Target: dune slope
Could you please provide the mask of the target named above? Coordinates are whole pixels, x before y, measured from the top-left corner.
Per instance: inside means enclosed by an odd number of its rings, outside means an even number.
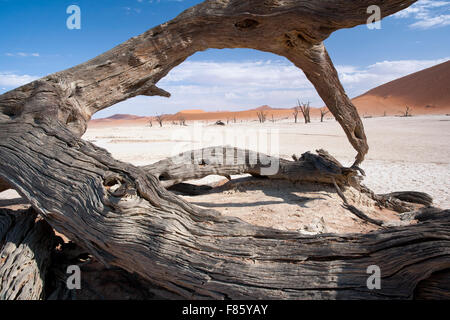
[[[360,96],[352,100],[358,109],[361,115],[380,115],[385,112],[390,115],[400,114],[407,105],[411,107],[413,114],[443,114],[450,113],[450,60],[443,63],[409,75],[390,82],[375,88]]]

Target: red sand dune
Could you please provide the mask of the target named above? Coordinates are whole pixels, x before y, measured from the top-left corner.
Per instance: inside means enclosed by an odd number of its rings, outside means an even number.
[[[125,114],[115,114],[115,115],[102,119],[105,120],[136,120],[140,119],[145,118],[145,117],[133,115]]]
[[[184,119],[188,121],[193,120],[211,120],[209,121],[218,120],[227,121],[233,122],[236,117],[236,121],[241,120],[258,120],[257,112],[261,111],[265,113],[268,121],[272,120],[272,116],[277,120],[289,117],[292,117],[293,110],[288,108],[282,109],[278,109],[270,107],[266,105],[257,108],[248,110],[240,111],[225,111],[207,112],[200,110],[197,112],[194,110],[188,112],[182,111],[175,114],[167,117],[168,121],[176,121],[180,119]]]
[[[427,114],[450,114],[450,61],[446,62],[387,83],[371,90],[364,94],[352,100],[361,116],[391,115],[400,115],[407,106],[412,107],[412,115]],[[288,118],[293,119],[293,108],[277,109],[266,105],[255,109],[240,111],[226,111],[208,112],[198,109],[192,109],[181,111],[175,114],[164,116],[166,122],[170,122],[182,120],[190,121],[195,120],[213,121],[217,120],[228,121],[253,120],[257,121],[257,111],[264,111],[269,122],[273,118],[277,120]],[[124,125],[148,123],[153,117],[145,117],[123,114],[117,114],[108,118],[92,120],[89,125]],[[311,108],[311,117],[319,117],[320,113],[318,108]],[[303,122],[301,113],[298,121]],[[156,121],[152,122],[157,125]]]
[[[192,109],[190,110],[184,110],[180,111],[180,113],[185,114],[190,114],[205,113],[205,111],[200,109]]]
[[[450,113],[450,61],[446,62],[387,83],[371,90],[364,94],[352,100],[361,115],[382,115],[385,111],[389,115],[398,115],[408,106],[412,108],[412,114],[445,114]]]
[[[192,121],[196,120],[212,122],[218,120],[233,122],[236,117],[236,121],[245,120],[253,120],[257,121],[258,117],[257,115],[258,111],[263,111],[266,115],[267,121],[271,121],[272,117],[276,120],[288,118],[293,118],[293,109],[278,109],[267,106],[262,106],[255,109],[240,111],[225,111],[207,112],[198,109],[188,110],[184,110],[172,115],[164,115],[164,121],[170,123],[174,121],[177,122],[181,120]],[[107,118],[91,120],[90,125],[100,126],[119,125],[126,125],[147,123],[153,118],[153,125],[158,125],[154,117],[141,117],[124,114],[118,114]],[[316,117],[319,113],[319,111],[315,109],[311,109],[311,115]],[[299,121],[302,121],[301,114],[299,114]]]

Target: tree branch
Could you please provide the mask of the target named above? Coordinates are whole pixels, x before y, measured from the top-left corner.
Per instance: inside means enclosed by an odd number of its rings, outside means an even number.
[[[308,152],[303,154],[301,158],[291,161],[248,150],[231,147],[216,146],[197,150],[188,151],[143,167],[144,171],[150,173],[160,180],[165,188],[187,180],[200,179],[209,175],[220,175],[226,177],[233,175],[250,174],[256,176],[262,176],[272,179],[282,179],[294,182],[313,182],[333,184],[333,180],[344,186],[359,186],[359,181],[356,170],[344,167],[339,162],[334,162],[327,158],[328,153],[322,150],[318,150],[318,155],[312,154]]]

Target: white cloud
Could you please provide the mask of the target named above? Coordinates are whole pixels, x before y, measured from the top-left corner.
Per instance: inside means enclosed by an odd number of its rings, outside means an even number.
[[[198,107],[199,101],[216,99],[216,103],[223,107],[236,106],[258,106],[264,104],[268,104],[275,107],[289,107],[295,104],[297,98],[310,101],[318,107],[323,103],[302,71],[287,61],[259,61],[237,62],[199,62],[186,62],[171,71],[166,78],[162,79],[158,85],[173,93],[173,98],[185,104],[188,99],[192,99],[192,104]],[[356,96],[384,83],[449,60],[449,58],[432,60],[413,60],[383,61],[365,67],[347,66],[337,66],[338,73],[343,84],[350,96]],[[201,107],[213,106],[210,102]]]
[[[426,29],[434,27],[441,27],[450,25],[450,15],[439,15],[439,16],[427,18],[412,24],[411,27],[414,28]]]
[[[311,83],[307,79],[301,70],[296,68],[289,61],[274,61],[218,62],[202,61],[187,61],[174,69],[157,84],[172,94],[171,98],[153,97],[138,97],[121,103],[100,113],[97,117],[119,113],[129,113],[146,115],[161,113],[171,113],[186,109],[202,109],[210,111],[225,110],[239,110],[258,107],[265,104],[275,107],[293,107],[299,99],[303,101],[311,101],[313,107],[320,107],[324,105]],[[349,96],[355,97],[377,86],[415,72],[449,60],[449,58],[430,60],[412,60],[384,61],[362,67],[347,65],[337,67],[340,78]]]
[[[297,98],[310,96],[313,87],[304,75],[302,71],[291,64],[278,61],[217,62],[197,61],[199,62],[186,62],[171,71],[168,76],[160,81],[158,85],[172,93],[172,101],[183,107],[189,108],[188,103],[193,107],[229,108],[234,107],[238,109],[243,107],[256,106],[263,104],[269,104],[273,106],[293,106]]]
[[[12,57],[16,56],[17,57],[40,57],[40,54],[38,53],[29,53],[21,52],[13,53],[9,52],[4,54],[7,56]]]
[[[139,14],[143,11],[139,8],[135,8],[127,7],[122,8],[124,9],[126,14],[128,15],[133,14]]]
[[[415,72],[422,70],[449,60],[450,56],[446,58],[431,60],[409,60],[387,61],[378,62],[363,68],[357,68],[350,66],[337,67],[341,81],[351,96],[359,95],[375,87]]]
[[[399,18],[411,18],[417,21],[410,25],[411,28],[420,29],[427,29],[431,28],[442,27],[450,25],[450,1],[428,0],[419,0],[414,4],[406,9],[395,14],[394,17]]]
[[[7,72],[0,72],[0,85],[3,86],[7,87],[12,88],[18,87],[33,81],[39,78],[39,77],[28,75],[19,75]],[[2,88],[5,89],[7,88]]]

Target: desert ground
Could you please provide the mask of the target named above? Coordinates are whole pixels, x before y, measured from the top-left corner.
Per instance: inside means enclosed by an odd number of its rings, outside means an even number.
[[[83,138],[107,150],[116,158],[138,166],[150,164],[183,151],[212,146],[231,145],[290,159],[293,154],[300,155],[305,152],[323,148],[345,165],[352,165],[355,153],[338,123],[329,116],[323,123],[314,118],[311,124],[294,123],[292,119],[261,123],[257,121],[239,120],[224,126],[216,126],[213,121],[188,122],[186,127],[165,122],[163,127],[133,122],[120,122],[106,126],[91,124]],[[450,116],[440,115],[406,117],[376,117],[363,119],[371,150],[362,166],[366,174],[364,184],[377,193],[387,193],[397,191],[423,191],[434,197],[434,206],[450,209],[450,197],[448,191],[450,187]],[[358,219],[340,205],[342,201],[332,188],[310,184],[294,185],[286,181],[256,181],[245,176],[233,176],[231,181],[219,176],[210,176],[191,183],[216,187],[213,191],[199,195],[179,195],[196,205],[217,210],[223,214],[238,217],[250,223],[281,229],[297,230],[307,233],[370,231],[376,228]],[[373,201],[349,189],[345,193],[347,197],[374,217],[392,222],[399,221],[397,214],[385,210],[377,210]],[[17,193],[11,190],[0,194],[0,198],[9,199],[17,197]]]

